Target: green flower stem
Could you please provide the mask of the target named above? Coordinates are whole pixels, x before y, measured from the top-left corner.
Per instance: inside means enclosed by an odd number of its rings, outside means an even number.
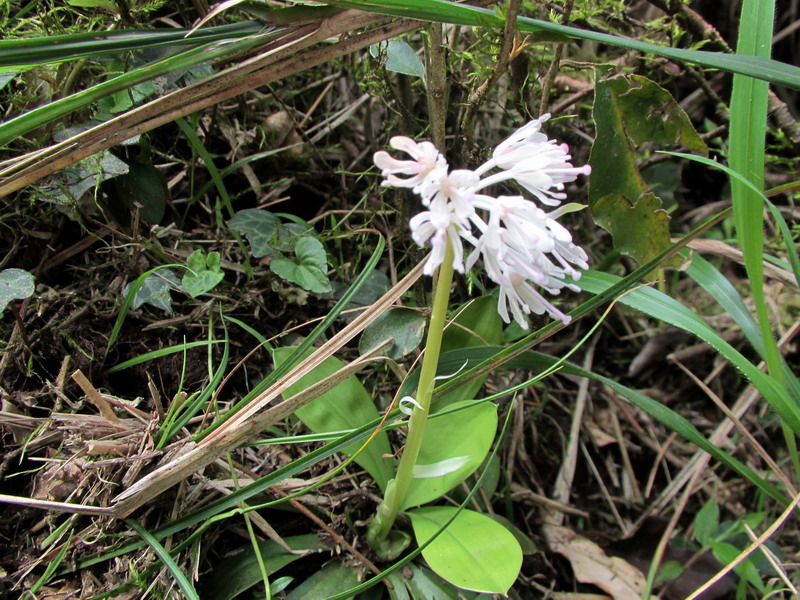
[[[453,275],[453,249],[448,241],[443,262],[439,270],[432,310],[416,398],[418,406],[414,406],[409,421],[406,442],[398,467],[395,478],[389,482],[384,499],[378,508],[377,514],[370,525],[368,536],[369,543],[380,555],[391,556],[392,552],[385,548],[385,543],[397,516],[413,476],[413,471],[421,446],[428,417],[440,352]]]

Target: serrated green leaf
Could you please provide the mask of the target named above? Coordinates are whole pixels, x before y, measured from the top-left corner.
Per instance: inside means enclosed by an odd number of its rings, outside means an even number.
[[[387,339],[392,338],[392,345],[385,351],[385,355],[394,360],[398,360],[418,347],[422,340],[426,324],[426,319],[419,311],[403,308],[392,308],[377,317],[364,331],[359,341],[359,352],[363,355]]]
[[[193,252],[187,259],[187,266],[189,270],[184,275],[181,282],[183,289],[193,297],[196,297],[210,291],[224,279],[224,274],[220,266],[220,256],[219,252],[210,252],[207,257],[204,252],[198,249]]]
[[[632,204],[623,194],[613,193],[604,196],[594,203],[592,210],[597,224],[612,233],[615,248],[620,252],[634,259],[641,264],[653,258],[670,245],[669,224],[669,216],[661,207],[661,200],[651,193],[645,193]],[[667,263],[667,266],[680,265],[680,258]]]
[[[3,312],[11,301],[24,299],[29,297],[35,292],[35,283],[34,276],[30,273],[22,269],[12,268],[0,270],[0,315]]]
[[[447,581],[461,588],[486,593],[506,594],[518,576],[522,561],[522,552],[518,542],[504,526],[484,515],[470,510],[462,510],[443,533],[422,550],[422,554],[432,570]],[[411,520],[416,540],[419,545],[425,544],[451,517],[459,508],[447,506],[436,506],[416,509],[407,513]]]
[[[315,293],[326,293],[332,290],[327,274],[327,257],[322,243],[314,237],[301,237],[295,246],[296,262],[288,258],[280,256],[273,259],[270,264],[270,269],[277,275],[288,281],[296,284],[305,289]]]
[[[620,76],[597,81],[593,114],[597,131],[590,158],[592,169],[589,194],[590,205],[595,221],[613,235],[615,248],[642,264],[669,246],[669,216],[662,210],[660,199],[653,195],[641,175],[636,162],[634,147],[645,142],[672,145],[678,144],[707,155],[707,147],[693,127],[688,117],[666,90],[646,78],[639,76]],[[666,266],[679,266],[680,260],[675,258]]]
[[[169,269],[164,268],[149,274],[144,281],[136,293],[131,303],[131,308],[135,310],[139,308],[144,304],[149,304],[166,312],[171,315],[173,311],[171,304],[171,300],[170,291],[180,285],[180,281],[176,275]],[[127,296],[134,282],[130,282],[123,290],[123,296]]]

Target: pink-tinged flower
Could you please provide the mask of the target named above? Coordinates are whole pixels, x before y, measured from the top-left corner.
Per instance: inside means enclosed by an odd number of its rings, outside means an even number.
[[[497,167],[504,169],[508,169],[531,154],[531,149],[550,142],[545,134],[541,133],[542,124],[550,118],[550,114],[546,114],[531,121],[518,129],[496,147],[492,159],[480,167],[477,171],[480,175],[492,168]]]
[[[575,291],[580,289],[566,279],[579,280],[580,270],[588,268],[586,252],[573,243],[570,232],[556,221],[562,214],[576,210],[576,205],[566,205],[548,214],[531,201],[519,196],[490,196],[478,192],[496,183],[514,179],[544,204],[554,206],[565,198],[564,184],[590,172],[590,166],[573,167],[567,145],[559,145],[541,132],[542,125],[550,116],[544,115],[517,130],[496,148],[491,159],[475,171],[459,170],[449,172],[447,161],[429,142],[417,143],[409,138],[393,137],[390,145],[409,154],[413,160],[397,160],[385,152],[377,152],[373,159],[386,178],[382,185],[412,188],[427,209],[410,219],[412,237],[419,246],[431,245],[431,255],[424,268],[424,273],[430,275],[443,263],[447,244],[453,248],[453,268],[462,273],[465,267],[463,239],[475,247],[466,260],[466,269],[471,268],[482,257],[487,275],[501,287],[497,311],[508,324],[512,318],[527,330],[526,315],[547,313],[567,324],[571,319],[543,296],[539,289],[555,295],[566,287]],[[494,168],[502,171],[481,178]]]
[[[426,183],[436,182],[441,175],[447,173],[447,161],[431,142],[417,142],[407,137],[397,136],[391,138],[390,144],[393,148],[403,151],[411,156],[413,160],[397,160],[384,151],[375,152],[373,159],[374,163],[380,168],[385,179],[382,185],[387,186],[412,188],[415,193],[420,193],[425,190]],[[397,173],[411,176],[407,178],[397,177]],[[422,197],[429,200],[431,196],[426,194]]]
[[[480,176],[494,168],[500,168],[504,170],[484,178],[474,192],[500,182],[513,179],[546,205],[557,206],[567,195],[563,193],[564,184],[576,180],[579,174],[590,175],[591,166],[575,167],[569,162],[571,158],[568,146],[564,144],[559,145],[540,132],[541,124],[548,119],[550,115],[545,115],[531,122],[516,131],[497,147],[492,158],[475,171]]]
[[[472,201],[474,195],[465,186],[474,185],[478,179],[471,171],[457,170],[438,179],[438,186],[433,190],[428,203],[429,209],[414,216],[409,223],[413,239],[421,248],[430,243],[433,250],[423,270],[424,274],[431,275],[444,260],[446,241],[450,243],[453,249],[453,269],[463,273],[464,267],[462,236],[469,235],[470,219],[474,212]]]
[[[537,314],[547,313],[567,323],[570,319],[539,293],[533,286],[537,286],[556,296],[564,286],[579,292],[577,286],[564,282],[567,275],[576,280],[580,278],[580,273],[575,267],[588,268],[586,252],[573,243],[570,233],[555,220],[561,214],[575,209],[573,204],[548,214],[531,202],[519,196],[503,196],[496,198],[477,194],[474,207],[488,213],[487,223],[476,212],[470,219],[482,234],[478,240],[467,238],[476,247],[467,259],[467,269],[471,268],[480,256],[483,260],[487,276],[502,287],[497,310],[506,322],[510,322],[508,308],[521,327],[528,328],[524,315],[533,312]]]

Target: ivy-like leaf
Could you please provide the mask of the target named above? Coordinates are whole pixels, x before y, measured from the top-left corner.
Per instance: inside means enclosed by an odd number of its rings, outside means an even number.
[[[248,238],[254,258],[258,258],[278,252],[291,252],[299,239],[307,234],[308,228],[298,223],[282,223],[276,215],[263,209],[245,209],[236,213],[228,222],[229,228],[244,234]]]
[[[276,251],[273,245],[280,223],[280,219],[269,211],[258,209],[244,209],[236,213],[228,222],[229,228],[244,234],[248,238],[254,258],[260,258]]]
[[[14,300],[28,298],[34,293],[35,287],[34,276],[30,273],[22,269],[12,268],[0,270],[0,315],[4,311],[9,303]]]
[[[180,281],[176,275],[168,268],[164,268],[152,273],[147,276],[131,302],[131,307],[134,311],[139,308],[144,304],[148,304],[164,311],[171,315],[173,311],[171,303],[170,291],[176,288],[180,285]],[[123,296],[127,296],[130,289],[134,282],[130,282],[123,290]]]
[[[220,252],[210,252],[207,257],[202,250],[197,249],[187,258],[187,266],[189,269],[183,277],[181,284],[185,291],[193,297],[201,295],[213,289],[224,278],[224,274],[220,266]]]
[[[314,237],[301,237],[295,246],[296,262],[288,258],[280,256],[274,258],[270,264],[271,271],[280,277],[314,293],[329,293],[332,289],[327,274],[327,257],[322,243]]]

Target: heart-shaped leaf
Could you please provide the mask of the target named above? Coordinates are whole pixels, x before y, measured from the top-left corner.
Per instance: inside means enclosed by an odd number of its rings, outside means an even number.
[[[506,594],[518,576],[522,561],[522,551],[516,539],[504,526],[484,515],[470,510],[462,510],[442,533],[421,552],[432,570],[447,581],[461,588],[486,593]],[[429,540],[456,512],[459,508],[448,506],[432,506],[415,509],[407,513],[411,520],[417,544],[421,545]]]
[[[207,257],[202,250],[198,249],[191,254],[187,260],[187,266],[189,270],[183,277],[182,282],[182,288],[194,298],[213,289],[225,277],[220,266],[220,252],[210,252]]]
[[[259,258],[275,252],[273,245],[280,223],[280,219],[269,211],[258,209],[244,209],[236,213],[228,222],[229,228],[244,234],[248,238],[254,258]]]
[[[322,243],[314,237],[301,237],[295,246],[296,262],[288,258],[281,256],[275,257],[270,264],[271,270],[280,277],[314,293],[329,293],[332,289],[327,274],[327,257]]]
[[[164,268],[149,274],[142,283],[132,301],[131,308],[135,310],[139,308],[144,304],[149,304],[166,312],[172,314],[170,291],[178,287],[181,284],[178,278],[169,268]],[[130,282],[123,290],[123,295],[126,297],[134,282]]]

